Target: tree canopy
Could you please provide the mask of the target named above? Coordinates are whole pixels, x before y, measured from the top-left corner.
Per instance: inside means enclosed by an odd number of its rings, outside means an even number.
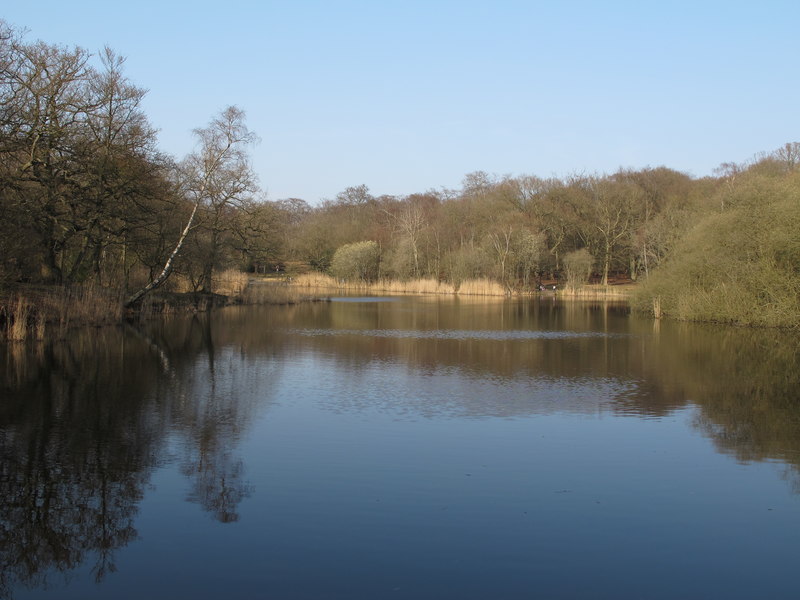
[[[299,198],[266,201],[260,192],[247,150],[257,140],[240,108],[228,106],[195,131],[196,150],[180,160],[164,155],[141,104],[146,92],[126,77],[123,58],[107,47],[95,55],[83,49],[26,41],[19,31],[0,23],[0,286],[25,282],[64,285],[90,283],[117,290],[131,303],[175,274],[194,291],[214,292],[213,273],[225,269],[259,272],[279,270],[290,261],[346,279],[430,279],[458,284],[470,278],[492,278],[509,292],[526,292],[548,284],[588,278],[591,282],[643,281],[635,306],[679,318],[771,325],[798,325],[800,190],[800,143],[791,142],[742,164],[723,163],[712,177],[695,178],[664,166],[545,178],[527,174],[497,176],[479,170],[465,175],[460,189],[425,190],[402,196],[376,195],[364,184],[355,184],[314,206]]]

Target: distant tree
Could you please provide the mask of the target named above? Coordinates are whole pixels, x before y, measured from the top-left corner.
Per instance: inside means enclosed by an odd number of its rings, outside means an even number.
[[[531,277],[536,275],[542,265],[542,257],[546,252],[546,244],[544,234],[532,232],[528,230],[520,230],[512,241],[511,266],[516,281],[525,289],[530,288]]]
[[[793,143],[788,143],[773,152],[773,157],[782,164],[787,172],[793,171],[795,169],[800,165],[800,142],[791,142]]]
[[[594,263],[594,259],[586,248],[573,251],[565,255],[563,260],[564,270],[566,274],[567,286],[574,288],[588,281],[592,271]]]
[[[740,176],[746,169],[746,165],[733,162],[724,162],[714,169],[714,173],[725,186],[727,192],[732,192]],[[719,194],[720,202],[720,210],[725,210],[725,194]]]
[[[279,200],[274,202],[275,206],[283,212],[287,224],[295,224],[301,222],[312,210],[311,206],[304,200],[297,198],[287,198],[289,199]]]
[[[491,254],[486,249],[475,246],[462,246],[452,250],[443,256],[443,271],[446,278],[457,288],[465,280],[490,276],[494,266]]]
[[[629,241],[643,204],[641,188],[623,178],[602,178],[594,176],[577,178],[571,187],[577,192],[571,205],[576,218],[574,226],[585,247],[591,249],[598,259],[603,285],[607,285],[612,264],[620,259],[620,252]]]
[[[369,192],[368,186],[361,184],[362,185],[348,187],[336,196],[336,201],[338,204],[355,206],[365,204],[371,201],[373,197]]]
[[[680,319],[726,322],[746,325],[800,327],[800,236],[800,171],[778,176],[749,170],[741,174],[733,191],[726,198],[726,210],[711,211],[699,217],[677,242],[668,259],[651,274],[640,289],[633,303],[640,309]]]
[[[551,256],[550,265],[552,270],[557,271],[560,267],[560,257],[573,226],[574,219],[570,215],[568,198],[569,194],[563,181],[554,178],[542,179],[528,175],[507,181],[505,199],[523,215],[530,228],[544,233],[544,241]],[[546,262],[542,256],[541,263]]]
[[[363,241],[344,245],[336,250],[331,263],[331,272],[336,278],[351,281],[358,281],[367,282],[376,280],[379,274],[380,260],[380,250],[377,243],[373,241]]]
[[[497,181],[486,172],[479,170],[466,174],[462,181],[462,196],[471,196],[479,198],[483,197],[491,191]]]
[[[515,237],[515,230],[513,224],[509,224],[501,227],[498,227],[489,232],[487,239],[489,250],[492,254],[497,266],[497,277],[501,284],[507,287],[510,287],[509,277],[507,272],[509,257],[512,251],[512,241]]]
[[[405,264],[409,265],[410,269],[403,268],[397,271],[406,273],[405,277],[420,277],[423,273],[423,240],[430,225],[430,214],[438,203],[438,199],[430,194],[414,194],[401,200],[394,198],[385,198],[383,212],[387,217],[387,224],[395,233],[396,237],[394,262],[398,265]],[[400,256],[405,253],[409,256]]]
[[[332,239],[337,232],[331,228],[329,216],[325,210],[319,209],[313,211],[303,219],[302,224],[297,230],[292,239],[288,241],[292,252],[298,259],[306,261],[313,268],[322,272],[329,271],[332,259],[337,247],[338,236]]]
[[[259,201],[245,202],[235,213],[235,226],[231,231],[228,246],[238,255],[240,265],[254,272],[266,272],[268,267],[274,268],[287,258],[289,250],[287,241],[296,223],[292,222],[293,216],[287,213],[285,205],[279,202]]]
[[[631,206],[634,219],[628,244],[629,252],[629,271],[631,278],[635,280],[640,273],[648,275],[651,269],[657,266],[665,255],[678,227],[682,230],[685,225],[682,213],[687,209],[691,191],[691,178],[687,175],[662,166],[658,168],[647,168],[637,171],[620,171],[613,176],[615,180],[637,186],[642,191],[634,197],[641,202],[639,208]]]

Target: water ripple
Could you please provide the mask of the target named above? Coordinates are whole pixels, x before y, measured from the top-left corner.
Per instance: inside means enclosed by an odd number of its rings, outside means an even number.
[[[324,336],[355,336],[404,339],[476,340],[490,340],[494,341],[556,339],[560,340],[569,339],[623,337],[630,337],[626,334],[599,332],[553,331],[519,330],[488,330],[484,331],[470,330],[408,330],[386,329],[365,329],[361,330],[347,329],[294,329],[288,331],[294,334],[311,337]]]

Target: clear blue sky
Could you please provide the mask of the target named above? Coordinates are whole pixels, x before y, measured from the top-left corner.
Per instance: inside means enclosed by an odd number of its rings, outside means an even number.
[[[193,149],[192,129],[203,126],[224,107],[233,103],[246,111],[248,124],[263,140],[252,152],[253,165],[270,200],[299,196],[313,204],[353,185],[367,184],[373,194],[407,194],[440,187],[459,188],[464,174],[481,169],[494,174],[562,176],[575,172],[610,173],[621,167],[668,166],[696,176],[708,175],[723,161],[742,161],[800,138],[798,35],[800,1],[517,1],[507,0],[241,1],[46,2],[7,2],[0,14],[10,25],[29,28],[28,38],[98,50],[107,44],[127,59],[127,74],[136,84],[149,90],[144,109],[160,132],[160,147],[179,158]]]

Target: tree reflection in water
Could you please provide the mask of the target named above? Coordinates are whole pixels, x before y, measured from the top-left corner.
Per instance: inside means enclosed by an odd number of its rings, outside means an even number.
[[[655,321],[628,316],[626,308],[616,303],[592,302],[457,302],[429,299],[425,309],[397,310],[392,303],[373,303],[356,312],[345,303],[328,307],[309,306],[296,308],[290,324],[299,332],[307,331],[306,343],[338,361],[355,377],[374,361],[406,363],[416,372],[466,371],[477,386],[494,381],[508,387],[523,378],[552,386],[578,377],[601,383],[627,382],[603,408],[623,415],[661,417],[687,407],[695,407],[695,426],[713,441],[718,450],[744,461],[781,460],[787,463],[787,478],[794,489],[800,489],[800,353],[796,332]],[[563,410],[564,398],[557,403],[527,402],[519,401],[520,395],[509,394],[500,401],[489,394],[478,402],[466,395],[462,401],[455,394],[447,400],[461,403],[447,408],[458,415],[511,417]],[[535,335],[540,328],[548,332],[594,332],[604,335],[574,337],[565,341]],[[458,332],[484,332],[484,339],[460,337]],[[577,398],[589,414],[599,407]],[[346,331],[346,335],[317,334],[321,331]],[[406,335],[413,330],[424,332],[418,337]],[[344,396],[340,402],[350,404],[354,401]],[[405,407],[418,414],[420,406]],[[602,400],[603,393],[596,393],[594,400]],[[570,412],[581,407],[568,404]]]
[[[134,526],[137,505],[158,453],[157,443],[162,436],[158,405],[142,386],[148,381],[146,361],[137,361],[139,368],[131,372],[121,368],[130,349],[121,341],[112,344],[107,335],[80,335],[68,343],[42,344],[27,354],[25,346],[11,345],[4,360],[6,388],[2,405],[0,437],[0,494],[3,498],[0,550],[3,564],[2,583],[7,590],[14,580],[37,586],[46,585],[48,572],[71,570],[87,559],[86,553],[96,553],[94,575],[99,579],[114,569],[114,550],[127,544],[137,536]]]
[[[198,370],[195,376],[187,382],[188,388],[185,392],[188,397],[204,399],[200,402],[187,404],[181,414],[182,430],[192,433],[190,439],[185,442],[181,470],[192,483],[186,499],[198,504],[221,523],[231,523],[239,520],[237,509],[241,501],[253,492],[244,478],[244,462],[230,451],[238,439],[242,423],[250,419],[242,412],[253,408],[243,404],[232,370],[226,370],[226,364],[218,365],[210,320],[196,317],[191,320],[188,339],[199,339],[207,361],[207,371]]]
[[[57,573],[67,574],[82,564],[94,561],[92,572],[98,582],[115,569],[115,552],[137,538],[135,523],[139,504],[154,470],[165,463],[171,430],[181,438],[182,467],[190,482],[188,497],[223,523],[236,522],[238,504],[252,492],[245,479],[243,462],[234,452],[236,443],[254,408],[230,390],[230,374],[221,377],[228,387],[221,386],[214,361],[214,349],[207,324],[196,318],[179,331],[171,330],[169,345],[160,336],[146,335],[132,328],[77,332],[67,341],[0,347],[0,380],[3,386],[0,407],[0,498],[0,597],[8,596],[16,586],[44,588]],[[196,368],[196,357],[204,355],[209,363]]]
[[[695,425],[723,451],[742,461],[780,460],[786,465],[789,484],[800,492],[800,360],[795,339],[788,333],[639,321],[618,307],[592,303],[566,305],[553,302],[460,303],[431,301],[411,306],[393,303],[309,305],[232,309],[217,315],[159,321],[145,327],[77,332],[68,341],[0,346],[0,499],[0,596],[20,586],[46,587],[52,577],[90,563],[98,581],[115,569],[115,553],[137,538],[136,521],[139,505],[156,469],[175,458],[188,482],[186,497],[223,524],[238,521],[241,502],[253,493],[238,446],[259,411],[268,407],[271,383],[279,380],[282,361],[311,352],[324,354],[355,382],[368,369],[382,364],[407,365],[408,373],[426,385],[450,386],[446,374],[456,374],[461,386],[489,386],[482,395],[440,390],[430,397],[447,398],[441,406],[413,404],[418,398],[373,390],[360,398],[332,393],[329,399],[338,411],[362,411],[365,402],[378,403],[425,418],[454,416],[511,418],[564,410],[583,411],[609,410],[621,415],[656,418],[687,407],[695,407]],[[534,335],[537,327],[553,331],[594,331],[600,335],[573,337],[566,342]],[[564,397],[548,404],[560,382],[593,382],[585,399],[564,385]],[[313,334],[330,330],[347,331],[346,335]],[[483,336],[460,335],[465,331],[485,332]],[[543,382],[544,394],[530,382]]]

